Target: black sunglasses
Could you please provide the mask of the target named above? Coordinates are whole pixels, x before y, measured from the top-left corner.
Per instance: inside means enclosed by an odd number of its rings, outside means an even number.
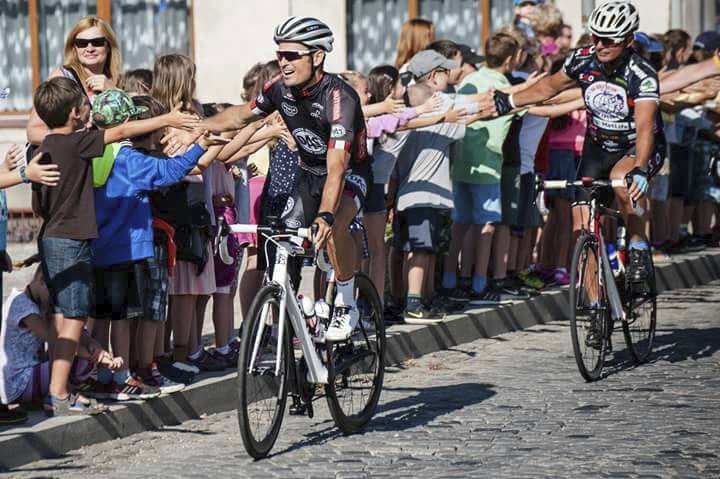
[[[276,57],[278,61],[284,59],[291,62],[298,60],[304,56],[310,55],[318,50],[276,50]]]
[[[85,39],[80,38],[76,38],[73,43],[75,47],[80,48],[87,48],[90,44],[94,47],[101,47],[106,45],[107,41],[106,37],[99,37],[95,38]]]

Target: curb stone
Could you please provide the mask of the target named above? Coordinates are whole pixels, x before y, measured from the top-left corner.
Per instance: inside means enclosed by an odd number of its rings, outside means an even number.
[[[180,423],[207,415],[236,409],[236,372],[226,373],[204,374],[203,378],[182,391],[146,401],[134,401],[111,405],[109,413],[93,417],[45,418],[42,413],[32,414],[29,423],[23,427],[0,428],[0,472],[38,460],[61,457],[68,452],[82,447]],[[450,317],[442,323],[433,326],[393,325],[387,332],[387,364],[392,365],[430,353],[449,348],[481,338],[487,338],[564,318],[568,304],[567,289],[554,289],[532,299],[499,307],[470,309]],[[656,272],[659,291],[688,288],[720,279],[720,250],[714,249],[701,254],[685,255],[669,263],[657,265]]]

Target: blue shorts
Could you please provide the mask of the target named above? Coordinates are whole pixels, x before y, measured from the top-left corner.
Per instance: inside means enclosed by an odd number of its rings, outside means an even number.
[[[499,183],[493,184],[474,184],[456,181],[453,181],[453,185],[454,207],[452,211],[452,218],[454,223],[461,224],[466,224],[482,225],[492,223],[499,223],[502,217],[501,212],[501,189]]]
[[[44,275],[54,304],[55,313],[59,313],[68,318],[87,318],[90,313],[90,299],[93,280],[93,271],[91,263],[91,255],[90,240],[77,240],[61,238],[43,238],[38,241]]]
[[[546,180],[558,180],[573,181],[577,179],[577,164],[574,151],[570,150],[550,150],[548,174]],[[574,188],[566,188],[559,190],[548,190],[545,192],[546,198],[551,198],[556,197],[563,198],[571,202],[574,200],[575,194]]]

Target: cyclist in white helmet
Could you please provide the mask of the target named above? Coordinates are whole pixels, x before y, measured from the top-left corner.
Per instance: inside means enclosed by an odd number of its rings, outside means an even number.
[[[632,179],[630,189],[618,188],[615,192],[630,232],[630,257],[629,272],[635,281],[644,281],[649,275],[649,247],[645,235],[647,220],[645,200],[649,180],[661,167],[665,153],[661,119],[658,112],[659,94],[658,76],[653,67],[633,50],[632,45],[639,23],[639,15],[635,6],[627,1],[612,1],[596,7],[589,20],[588,27],[592,35],[593,45],[575,50],[568,58],[562,70],[527,89],[513,95],[494,92],[497,114],[504,114],[516,108],[542,102],[565,90],[580,85],[588,113],[588,125],[582,157],[578,170],[578,177]],[[574,226],[577,231],[587,217],[587,208],[574,208]],[[634,202],[641,207],[636,209]]]
[[[340,341],[349,338],[359,318],[354,296],[354,266],[356,256],[349,226],[364,201],[370,172],[370,156],[366,149],[365,123],[359,98],[352,87],[337,76],[324,72],[325,55],[332,51],[334,38],[330,28],[318,19],[307,17],[291,17],[277,27],[274,35],[281,74],[267,83],[258,97],[249,104],[233,107],[203,122],[202,128],[214,131],[236,130],[275,111],[279,112],[298,145],[301,162],[293,193],[289,199],[281,220],[289,227],[314,226],[318,229],[313,241],[319,249],[326,245],[336,274],[336,286],[335,315],[326,334],[327,340]]]

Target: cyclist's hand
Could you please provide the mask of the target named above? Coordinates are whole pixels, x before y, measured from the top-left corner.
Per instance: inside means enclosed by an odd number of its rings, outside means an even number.
[[[313,242],[317,250],[324,248],[330,235],[332,231],[332,227],[322,218],[318,217],[313,221],[314,229]]]
[[[628,194],[633,201],[637,201],[643,197],[647,193],[649,186],[647,172],[637,167],[628,173],[626,177],[632,180],[632,184],[628,190]]]

